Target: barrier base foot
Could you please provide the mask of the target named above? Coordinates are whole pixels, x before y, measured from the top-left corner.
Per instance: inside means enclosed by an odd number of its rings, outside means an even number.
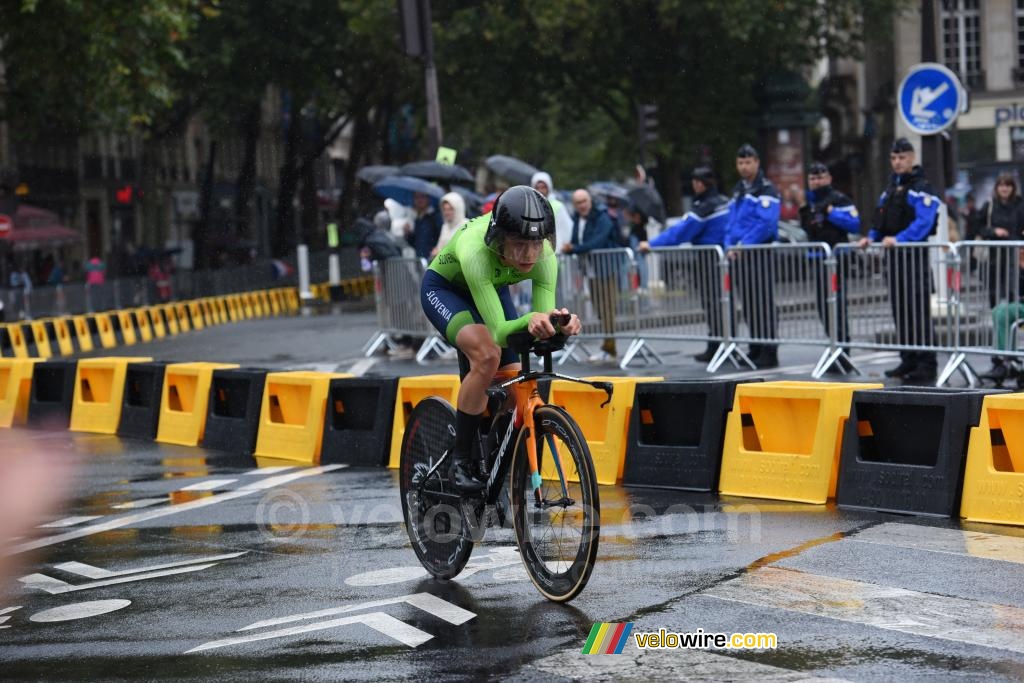
[[[433,335],[426,339],[417,352],[415,359],[420,364],[426,364],[431,353],[436,353],[439,358],[451,351],[452,347],[443,340],[438,335]]]
[[[814,379],[819,379],[835,364],[844,376],[848,376],[854,374],[863,376],[863,372],[853,363],[852,359],[843,348],[829,348],[824,351],[815,366],[811,374]],[[844,363],[839,363],[841,359]]]
[[[714,373],[728,360],[737,368],[741,367],[740,362],[744,363],[748,366],[750,370],[756,370],[757,366],[743,350],[734,342],[723,342],[719,347],[706,369],[707,373]]]
[[[553,356],[556,364],[560,366],[570,359],[580,362],[585,362],[591,355],[590,351],[583,342],[573,337],[562,350]],[[577,355],[582,353],[582,361]]]
[[[966,359],[966,354],[962,352],[953,352],[942,371],[939,375],[934,386],[940,387],[945,385],[955,372],[959,371],[964,377],[969,387],[973,388],[978,385],[979,381],[977,375],[969,364]]]
[[[653,363],[664,364],[664,362],[658,353],[653,350],[645,339],[639,338],[632,340],[619,365],[620,369],[625,370],[634,359],[638,358],[648,365]]]

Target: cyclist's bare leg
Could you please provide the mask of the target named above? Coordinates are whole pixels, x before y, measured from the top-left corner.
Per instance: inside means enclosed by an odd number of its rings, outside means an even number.
[[[469,360],[469,371],[463,379],[458,393],[456,420],[456,439],[452,455],[451,478],[456,488],[462,493],[475,493],[483,489],[485,483],[475,477],[472,469],[468,467],[472,441],[476,434],[487,402],[486,390],[498,369],[501,358],[501,349],[494,341],[487,327],[481,324],[463,326],[456,336],[456,345]]]

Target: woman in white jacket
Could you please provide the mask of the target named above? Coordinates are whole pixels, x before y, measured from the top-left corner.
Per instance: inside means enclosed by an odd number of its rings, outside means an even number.
[[[439,251],[445,247],[456,231],[460,227],[466,222],[466,212],[464,198],[456,192],[449,192],[442,197],[440,204],[443,220],[442,229],[437,244],[431,252],[431,257],[435,256]]]

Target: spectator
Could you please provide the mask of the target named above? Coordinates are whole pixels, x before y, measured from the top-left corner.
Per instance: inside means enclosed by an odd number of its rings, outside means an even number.
[[[1024,200],[1019,193],[1016,181],[1012,174],[1004,173],[999,176],[993,189],[992,198],[984,205],[979,213],[978,233],[980,238],[986,240],[1004,241],[1024,239]],[[988,253],[988,271],[989,305],[993,309],[1000,299],[1005,299],[1005,293],[1012,284],[1009,277],[1009,272],[1013,263],[1004,249],[991,249]]]
[[[805,200],[802,190],[796,183],[790,185],[784,194],[781,204],[780,211],[780,220],[787,221],[800,221],[800,207],[805,204]]]
[[[65,280],[65,274],[62,265],[58,260],[54,259],[50,266],[46,282],[47,285],[54,287],[56,313],[66,313],[66,302],[63,288],[63,284]]]
[[[726,247],[768,244],[777,239],[780,204],[778,191],[760,168],[760,158],[754,147],[744,143],[737,152],[736,166],[741,179],[734,189],[729,204],[725,243]],[[748,252],[731,251],[728,256],[733,262],[734,285],[733,295],[738,294],[743,304],[751,336],[759,341],[750,345],[749,352],[751,361],[759,368],[778,367],[777,346],[766,342],[776,337],[776,314],[774,298],[774,266],[771,252],[753,250]]]
[[[623,217],[625,221],[625,226],[628,231],[628,245],[634,252],[634,260],[637,271],[637,284],[642,293],[646,291],[648,284],[648,272],[646,260],[639,250],[639,245],[648,240],[647,228],[649,220],[648,216],[632,203],[628,203],[623,210]]]
[[[152,258],[148,267],[147,275],[151,282],[159,302],[164,303],[168,302],[171,297],[171,288],[169,276],[157,258]]]
[[[807,233],[809,242],[823,242],[833,249],[839,244],[849,243],[849,235],[860,233],[860,219],[856,208],[850,198],[832,187],[832,177],[826,165],[817,161],[811,165],[808,171],[808,190],[805,204],[800,209],[800,225]],[[837,308],[836,331],[839,344],[846,344],[849,340],[849,334],[844,285],[848,277],[850,251],[837,254],[836,292]],[[831,333],[828,300],[830,285],[827,267],[822,253],[811,252],[810,256],[816,260],[816,301],[818,313],[827,333]],[[855,370],[846,357],[840,356],[835,364],[830,365],[827,372],[843,374]],[[844,347],[844,353],[849,354],[849,349]]]
[[[1017,253],[1016,264],[1016,290],[992,309],[992,315],[995,338],[995,349],[1003,351],[1011,348],[1009,337],[1014,322],[1024,320],[1024,249],[1014,249]],[[997,387],[1001,387],[1004,380],[1016,377],[1018,389],[1024,389],[1024,373],[1018,360],[1007,360],[998,355],[992,358],[992,367],[979,377],[993,382]]]
[[[398,313],[406,319],[414,313],[409,308],[419,302],[408,297],[409,288],[417,285],[412,273],[407,267],[390,268],[378,267],[377,276],[381,283],[380,291],[381,301],[389,315]],[[364,262],[376,262],[402,258],[402,250],[391,232],[391,218],[388,210],[382,210],[374,215],[372,226],[362,237],[360,247],[360,256]],[[402,335],[386,346],[390,359],[401,360],[414,358],[417,341],[410,335]]]
[[[718,191],[715,177],[711,167],[701,166],[692,170],[691,183],[695,196],[692,208],[683,218],[649,241],[640,242],[638,247],[641,252],[647,252],[653,247],[665,247],[688,243],[696,245],[709,245],[724,246],[726,225],[728,216],[728,202]],[[720,302],[721,284],[716,259],[713,252],[706,252],[706,258],[701,256],[695,283],[707,320],[710,337],[724,338]],[[705,351],[695,356],[698,362],[710,362],[717,351],[718,341],[709,341]]]
[[[86,273],[85,284],[85,291],[87,311],[91,313],[95,311],[98,297],[96,289],[105,285],[105,277],[106,265],[103,260],[97,256],[93,256],[86,262],[85,269]]]
[[[443,221],[439,237],[436,245],[431,251],[431,259],[447,244],[457,229],[466,222],[465,202],[462,196],[454,191],[443,196],[440,203],[441,212]]]
[[[977,209],[975,193],[972,191],[968,191],[965,197],[965,204],[959,211],[964,227],[965,240],[976,240],[980,238],[980,228],[981,214]]]
[[[924,243],[934,229],[941,200],[935,193],[916,160],[914,148],[906,138],[899,138],[892,145],[890,156],[892,174],[889,184],[881,194],[873,226],[868,236],[860,241],[861,247],[880,240],[884,247],[891,305],[897,332],[897,342],[901,345],[915,347],[930,346],[934,337],[930,306],[931,279],[928,254],[926,249],[896,249],[897,245]],[[932,382],[937,376],[937,358],[934,350],[901,350],[901,363],[896,367],[885,371],[886,376],[914,382]]]
[[[573,193],[572,200],[576,212],[570,243],[562,245],[562,253],[584,255],[594,250],[615,248],[619,246],[612,222],[606,212],[594,206],[592,195],[586,189],[578,189]],[[609,363],[615,361],[617,356],[616,342],[614,336],[618,285],[615,264],[605,255],[590,264],[588,282],[595,309],[602,323],[606,336],[599,352],[589,357],[591,362]]]
[[[412,245],[418,258],[429,260],[433,249],[437,244],[440,235],[442,224],[441,215],[432,207],[429,195],[418,192],[414,193],[413,204],[415,215],[412,225],[406,228],[406,238]]]
[[[571,242],[573,222],[566,207],[558,200],[554,193],[554,189],[551,177],[547,172],[539,171],[531,177],[531,186],[547,198],[552,207],[555,216],[556,228],[556,253],[560,253],[564,244]]]

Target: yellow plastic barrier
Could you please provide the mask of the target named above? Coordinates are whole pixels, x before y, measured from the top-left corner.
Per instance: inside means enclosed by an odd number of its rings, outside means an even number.
[[[732,409],[727,418],[721,466],[719,489],[722,494],[820,504],[835,496],[843,429],[851,408],[852,393],[857,390],[882,388],[881,384],[781,381],[738,385]]]
[[[282,303],[279,294],[276,290],[271,290],[268,292],[264,292],[269,303],[271,314],[278,317],[282,311]]]
[[[190,321],[189,308],[186,303],[177,303],[172,305],[177,319],[180,332],[185,333],[190,332],[192,328]]]
[[[203,309],[210,324],[223,324],[224,320],[217,308],[215,301],[210,298],[203,298]]]
[[[962,494],[960,515],[971,521],[1024,526],[1024,394],[985,395],[979,425],[971,429]]]
[[[51,358],[53,354],[49,341],[49,337],[45,322],[41,320],[35,320],[28,324],[32,334],[36,349],[36,357],[47,359]]]
[[[622,476],[627,446],[627,437],[636,384],[640,382],[661,382],[663,377],[628,377],[594,376],[585,379],[612,383],[614,388],[611,402],[603,408],[599,407],[607,398],[607,394],[602,390],[581,384],[558,380],[552,382],[548,402],[565,408],[578,423],[591,452],[597,478],[599,484],[615,485]]]
[[[8,336],[14,357],[19,358],[28,358],[29,356],[27,345],[27,341],[24,335],[24,331],[20,324],[7,324],[2,326]]]
[[[34,365],[40,359],[30,358],[5,358],[0,360],[0,427],[5,428],[25,424],[27,417]]]
[[[131,310],[121,310],[114,313],[119,323],[124,345],[132,345],[136,344],[138,340],[135,329],[134,322],[134,317]]]
[[[399,380],[393,420],[389,468],[398,468],[400,463],[401,446],[407,420],[415,406],[423,399],[430,396],[441,396],[455,407],[460,384],[459,375],[428,375],[424,376],[403,377]]]
[[[201,303],[197,300],[192,300],[188,302],[188,307],[191,319],[192,328],[196,330],[203,330],[206,324],[204,320]]]
[[[223,297],[216,297],[211,300],[211,306],[215,316],[219,324],[224,324],[229,322],[229,317],[226,299]]]
[[[101,347],[105,349],[113,348],[117,346],[116,334],[111,313],[98,313],[89,315],[94,321],[99,337]]]
[[[243,293],[239,295],[241,300],[246,319],[252,319],[258,317],[257,309],[254,305],[254,303],[249,293]]]
[[[291,287],[287,287],[284,291],[285,298],[287,303],[287,307],[290,312],[296,312],[300,310],[301,306],[297,290]]]
[[[78,345],[79,350],[83,352],[90,352],[94,350],[94,345],[90,328],[88,317],[84,315],[71,316],[71,323]]]
[[[131,309],[132,316],[136,324],[139,338],[143,342],[150,342],[153,338],[153,332],[150,323],[147,311],[141,308],[136,309]]]
[[[255,456],[317,465],[320,460],[326,405],[330,381],[335,378],[345,378],[353,375],[337,373],[302,372],[280,372],[267,374],[263,393]]]
[[[144,309],[149,316],[151,328],[153,332],[154,338],[159,339],[165,338],[167,333],[161,306],[154,306]]]
[[[168,335],[172,336],[176,336],[181,332],[175,307],[171,304],[165,304],[159,307],[162,310]]]
[[[259,290],[255,295],[260,305],[263,317],[269,317],[275,314],[272,309],[269,298],[265,290]]]
[[[74,346],[70,329],[67,318],[54,318],[46,322],[52,324],[54,337],[61,356],[68,356],[74,354]]]
[[[217,369],[238,368],[237,364],[208,363],[198,362],[170,364],[166,366],[156,441],[187,446],[197,446],[202,440],[205,428],[209,395],[213,371]]]
[[[288,314],[288,304],[286,298],[282,289],[279,288],[272,291],[272,299],[277,303],[277,307],[279,314]]]
[[[116,434],[119,425],[128,364],[132,363],[152,361],[147,357],[103,357],[78,360],[70,426],[71,431],[107,434]]]

